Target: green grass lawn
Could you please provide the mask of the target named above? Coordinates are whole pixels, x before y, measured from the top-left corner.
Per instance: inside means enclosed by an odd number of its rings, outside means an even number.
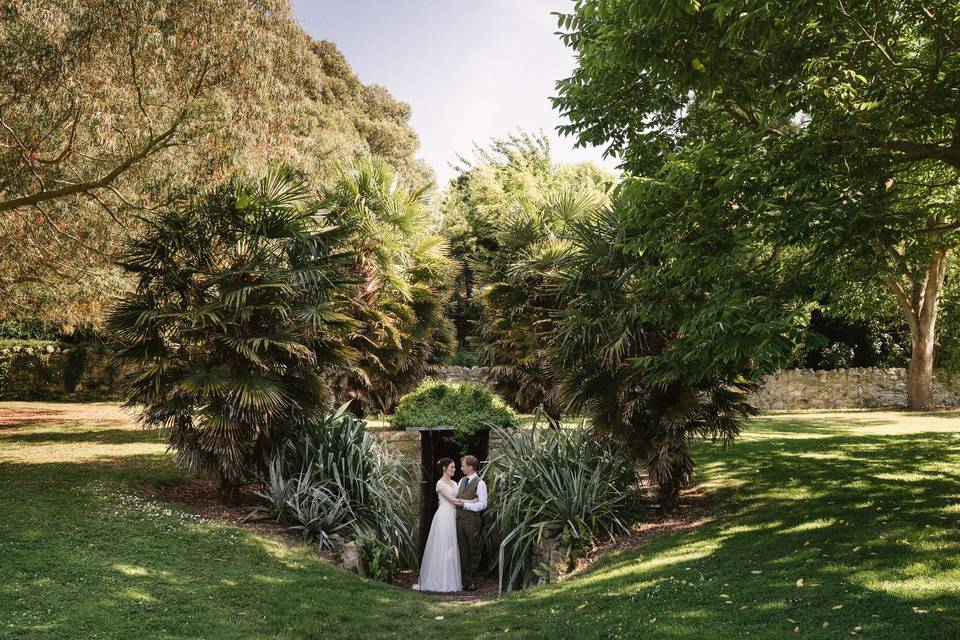
[[[698,448],[699,478],[716,494],[717,518],[699,528],[657,539],[643,549],[614,555],[572,580],[483,603],[462,606],[366,581],[323,564],[307,547],[289,547],[246,531],[198,518],[167,504],[143,497],[151,483],[180,479],[158,439],[118,421],[112,407],[84,405],[82,416],[64,405],[0,403],[0,638],[613,638],[713,639],[794,638],[957,639],[960,632],[960,413],[910,415],[888,412],[846,412],[766,415],[749,426],[742,441],[727,451],[707,445]]]

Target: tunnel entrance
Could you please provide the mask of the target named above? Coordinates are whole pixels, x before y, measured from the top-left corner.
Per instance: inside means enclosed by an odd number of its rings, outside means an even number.
[[[423,470],[422,497],[422,509],[420,519],[420,533],[418,543],[418,560],[422,558],[423,551],[425,547],[434,515],[439,505],[439,499],[435,487],[442,474],[436,462],[445,456],[455,461],[457,469],[455,480],[459,482],[462,477],[460,470],[460,459],[463,455],[472,454],[482,462],[488,460],[489,450],[489,430],[483,430],[477,433],[464,448],[452,440],[453,430],[448,428],[421,429],[421,462]]]

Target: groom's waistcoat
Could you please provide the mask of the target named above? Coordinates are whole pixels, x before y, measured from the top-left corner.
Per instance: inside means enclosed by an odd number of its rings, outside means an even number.
[[[477,498],[477,490],[480,480],[478,475],[467,487],[467,482],[465,478],[459,483],[458,488],[457,499],[472,500]],[[457,517],[480,517],[480,513],[468,510],[462,507],[457,507]]]

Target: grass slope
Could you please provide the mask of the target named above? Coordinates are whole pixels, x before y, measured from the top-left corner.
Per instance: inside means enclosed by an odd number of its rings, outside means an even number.
[[[323,564],[306,547],[290,548],[242,530],[205,520],[142,496],[142,484],[179,480],[159,439],[119,421],[112,407],[0,403],[0,638],[578,638],[657,638],[670,639],[795,638],[954,639],[960,635],[960,475],[960,414],[911,415],[875,412],[768,415],[756,421],[739,444],[727,451],[705,445],[699,448],[700,478],[713,487],[725,512],[697,530],[658,539],[642,550],[613,555],[576,579],[476,605],[457,605],[359,579]]]

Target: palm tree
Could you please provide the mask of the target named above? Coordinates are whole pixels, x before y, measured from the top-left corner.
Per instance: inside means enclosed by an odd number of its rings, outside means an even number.
[[[318,209],[307,206],[308,188],[287,170],[274,169],[257,182],[237,178],[191,202],[184,208],[167,210],[147,220],[144,232],[128,244],[118,263],[136,278],[136,287],[114,310],[109,320],[116,337],[124,346],[119,355],[130,368],[128,406],[143,406],[141,421],[145,427],[165,430],[177,461],[195,472],[218,477],[222,498],[235,501],[241,484],[258,468],[264,472],[271,453],[291,431],[317,417],[330,407],[333,394],[324,371],[345,365],[351,355],[342,338],[354,324],[341,310],[351,287],[344,268],[354,260],[352,252],[344,251],[344,230],[333,227]]]
[[[631,244],[632,220],[622,201],[596,215],[569,225],[570,239],[574,247],[557,266],[557,278],[554,285],[563,304],[553,315],[555,324],[547,347],[549,368],[560,383],[559,393],[571,409],[589,416],[593,429],[618,440],[645,463],[649,480],[657,487],[660,511],[671,512],[678,503],[681,488],[689,483],[694,466],[689,445],[694,438],[711,438],[728,443],[737,437],[743,417],[754,413],[745,396],[754,387],[741,374],[748,370],[749,361],[723,363],[710,370],[685,370],[678,375],[666,370],[674,365],[673,354],[686,335],[667,307],[673,303],[668,290],[658,288],[658,282],[651,275],[668,256],[637,252]]]
[[[595,191],[566,189],[538,199],[517,201],[505,224],[494,236],[497,249],[486,253],[474,263],[481,285],[482,312],[479,324],[479,335],[472,340],[481,361],[491,367],[500,392],[525,413],[541,406],[552,426],[558,427],[563,409],[557,378],[546,368],[546,338],[554,328],[553,313],[562,306],[556,290],[548,284],[555,279],[555,266],[574,248],[565,235],[569,224],[592,215],[605,205],[605,196]]]
[[[350,403],[351,411],[358,416],[371,412],[391,412],[401,396],[413,389],[424,377],[435,371],[455,347],[453,326],[443,313],[450,296],[452,265],[445,242],[431,230],[426,204],[427,186],[415,189],[405,186],[382,159],[375,158],[341,168],[337,179],[319,192],[320,204],[328,210],[331,220],[346,230],[356,256],[348,271],[361,284],[351,300],[347,313],[357,321],[357,330],[350,335],[349,344],[358,357],[336,377],[337,399]]]

